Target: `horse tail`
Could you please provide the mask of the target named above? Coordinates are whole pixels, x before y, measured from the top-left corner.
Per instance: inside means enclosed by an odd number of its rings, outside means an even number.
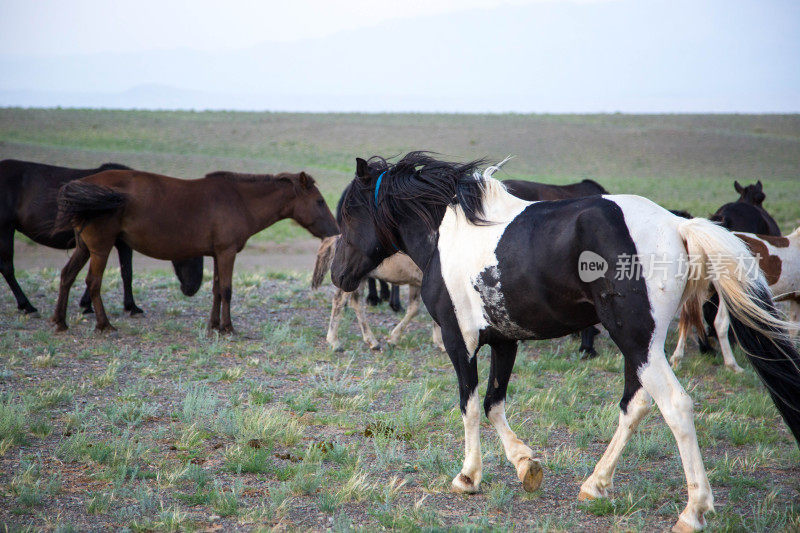
[[[315,289],[319,288],[332,263],[335,251],[335,246],[340,236],[336,235],[322,239],[318,252],[312,277],[311,288]]]
[[[788,335],[788,330],[797,328],[797,325],[780,318],[774,306],[769,288],[754,258],[744,243],[731,233],[709,221],[701,219],[692,219],[680,222],[679,231],[685,242],[690,259],[690,271],[684,300],[703,293],[710,279],[728,310],[735,335],[758,375],[768,390],[778,410],[800,446],[800,357]]]
[[[55,232],[67,230],[85,223],[97,217],[112,213],[125,205],[126,196],[107,187],[76,180],[67,183],[60,188],[57,199],[58,210],[54,228]]]
[[[687,298],[682,305],[679,322],[679,334],[688,336],[693,327],[698,335],[700,343],[708,344],[708,338],[703,324],[702,307],[707,295],[703,292],[702,294],[696,292],[691,294],[687,294]]]

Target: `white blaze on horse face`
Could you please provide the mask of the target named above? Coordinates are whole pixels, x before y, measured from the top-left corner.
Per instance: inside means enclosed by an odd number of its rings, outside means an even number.
[[[524,201],[508,193],[500,182],[490,178],[485,180],[484,203],[484,218],[492,224],[480,226],[470,223],[460,206],[448,207],[439,228],[438,252],[440,256],[442,277],[453,304],[455,313],[468,353],[474,356],[478,346],[479,331],[489,325],[481,294],[475,287],[481,283],[479,276],[488,267],[497,267],[498,261],[495,253],[498,243],[508,226],[531,202]]]

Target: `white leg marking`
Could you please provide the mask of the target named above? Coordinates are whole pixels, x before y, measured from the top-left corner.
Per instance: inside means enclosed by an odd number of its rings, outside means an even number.
[[[432,342],[438,347],[441,352],[447,352],[443,342],[441,330],[440,326],[434,322],[432,328]]]
[[[616,431],[606,450],[589,478],[582,484],[578,499],[582,500],[608,497],[609,493],[613,488],[613,476],[621,454],[627,443],[637,428],[643,417],[650,411],[652,404],[651,396],[641,387],[632,397],[627,407],[627,412],[620,411],[618,426]]]
[[[540,486],[543,475],[539,461],[534,459],[532,450],[521,441],[509,426],[506,418],[504,400],[491,407],[488,417],[494,426],[502,442],[507,459],[512,463],[517,471],[517,475],[527,492],[532,492]]]
[[[683,359],[685,351],[685,346],[690,326],[681,322],[679,329],[679,335],[676,347],[670,359],[670,363],[673,369],[677,369]]]
[[[714,324],[722,354],[725,366],[734,372],[739,373],[744,371],[737,363],[732,350],[728,337],[728,332],[730,325],[730,319],[725,305],[720,297],[718,312],[715,318]]]
[[[479,431],[480,427],[480,408],[476,389],[468,399],[466,411],[462,416],[465,434],[465,456],[461,473],[455,477],[452,483],[453,489],[458,492],[473,493],[478,491],[482,475],[482,462]]]
[[[372,350],[376,350],[380,349],[380,344],[375,337],[366,318],[366,302],[361,293],[362,286],[360,288],[353,292],[350,300],[351,305],[354,309],[364,342],[368,344]]]
[[[331,313],[326,339],[327,343],[335,352],[341,349],[340,342],[338,336],[338,330],[342,312],[345,306],[349,301],[350,297],[350,293],[346,293],[338,288],[332,300]]]
[[[644,387],[654,399],[675,437],[683,464],[689,496],[687,505],[673,529],[677,531],[696,531],[704,528],[706,524],[704,513],[714,510],[713,497],[705,470],[697,441],[693,418],[693,407],[691,399],[680,384],[668,365],[662,351],[654,347],[650,351],[648,362],[640,372],[640,379]]]
[[[409,302],[406,313],[402,320],[393,329],[390,334],[388,340],[388,344],[396,344],[404,330],[413,318],[418,314],[420,305],[420,287],[409,286]]]

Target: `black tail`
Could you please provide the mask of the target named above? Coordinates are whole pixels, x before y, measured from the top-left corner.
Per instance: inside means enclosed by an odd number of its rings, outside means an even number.
[[[800,446],[800,357],[792,342],[784,332],[776,331],[774,327],[763,323],[757,325],[764,330],[776,333],[771,338],[756,330],[746,326],[731,313],[730,319],[734,331],[758,375],[766,386],[777,408]],[[767,288],[762,287],[759,294],[753,295],[760,306],[774,316],[777,314]]]
[[[84,223],[96,217],[111,213],[124,205],[126,200],[124,195],[109,188],[80,181],[72,181],[63,185],[59,191],[57,201],[58,209],[54,232],[63,231]]]

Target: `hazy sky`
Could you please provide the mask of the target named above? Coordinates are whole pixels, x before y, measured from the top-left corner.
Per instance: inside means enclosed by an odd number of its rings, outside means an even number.
[[[205,50],[223,50],[251,46],[264,41],[293,41],[326,36],[340,31],[369,26],[391,19],[416,17],[479,8],[530,4],[543,1],[581,3],[593,3],[612,0],[288,0],[267,1],[220,0],[0,0],[0,54],[58,54],[158,50],[181,48]]]
[[[0,106],[334,111],[563,112],[800,112],[800,0],[281,0],[274,2],[248,2],[241,0],[0,0]]]

